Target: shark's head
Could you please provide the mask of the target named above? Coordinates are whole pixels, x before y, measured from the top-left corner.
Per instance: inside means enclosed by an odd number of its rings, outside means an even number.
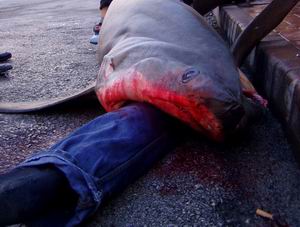
[[[108,60],[101,68],[96,91],[99,99],[106,110],[110,111],[118,108],[129,101],[137,101],[150,103],[167,113],[177,118],[216,141],[222,141],[225,137],[236,129],[244,114],[241,98],[240,85],[238,79],[238,73],[236,69],[231,70],[234,74],[229,76],[237,79],[224,79],[224,75],[218,75],[218,70],[205,70],[198,65],[194,66],[190,66],[173,61],[156,58],[148,58],[140,61],[128,69],[124,70],[115,70],[113,64],[113,59]]]

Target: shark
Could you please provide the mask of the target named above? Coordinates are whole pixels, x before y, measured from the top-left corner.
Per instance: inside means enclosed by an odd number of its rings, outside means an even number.
[[[135,0],[114,0],[110,6],[102,25],[100,33],[101,38],[98,47],[97,56],[100,66],[96,81],[88,87],[69,96],[44,101],[15,103],[0,103],[0,112],[7,113],[24,113],[42,110],[69,102],[73,102],[86,97],[96,96],[106,111],[113,111],[131,102],[146,102],[153,105],[188,125],[214,141],[223,141],[242,128],[254,112],[257,102],[265,108],[267,102],[259,95],[246,77],[239,69],[245,58],[257,43],[278,25],[293,7],[297,4],[298,0],[283,1],[279,0],[273,0],[253,21],[240,36],[230,49],[218,33],[211,28],[197,11],[202,12],[203,6],[209,4],[211,8],[223,2],[218,0],[208,1],[194,1],[194,9],[178,0],[153,0],[149,1]],[[277,15],[276,19],[269,15]]]

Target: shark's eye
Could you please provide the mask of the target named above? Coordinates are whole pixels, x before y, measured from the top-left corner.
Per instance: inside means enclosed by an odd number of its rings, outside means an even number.
[[[184,73],[182,77],[182,83],[187,83],[193,79],[200,74],[200,71],[198,69],[194,68],[190,68],[188,69],[184,72]]]

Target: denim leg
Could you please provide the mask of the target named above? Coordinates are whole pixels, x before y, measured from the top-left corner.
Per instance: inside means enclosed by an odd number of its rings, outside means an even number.
[[[164,154],[172,149],[175,145],[175,141],[171,133],[170,118],[160,111],[147,104],[139,103],[135,103],[114,112],[107,113],[97,118],[83,126],[53,146],[47,151],[34,155],[19,166],[30,166],[53,165],[65,174],[71,187],[79,196],[78,203],[74,214],[65,226],[72,226],[77,225],[97,209],[103,199],[115,192],[122,190],[131,182],[144,173]]]

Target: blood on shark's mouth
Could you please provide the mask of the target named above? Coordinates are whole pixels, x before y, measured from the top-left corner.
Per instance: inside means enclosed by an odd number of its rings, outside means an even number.
[[[96,91],[99,100],[104,108],[108,111],[116,110],[129,101],[147,102],[155,106],[174,117],[176,117],[196,130],[201,132],[216,141],[221,141],[224,139],[222,123],[216,117],[204,104],[189,96],[178,92],[171,91],[163,86],[162,84],[146,81],[143,76],[135,75],[134,76],[122,77],[118,81],[114,80],[111,86],[107,84]]]

